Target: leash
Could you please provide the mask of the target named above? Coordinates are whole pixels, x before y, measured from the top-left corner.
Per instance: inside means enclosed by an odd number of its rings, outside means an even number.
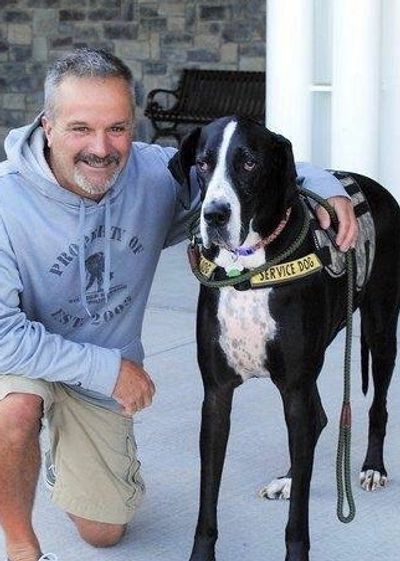
[[[340,418],[336,465],[337,499],[337,518],[343,523],[349,523],[354,520],[356,511],[351,482],[351,430],[352,426],[351,403],[351,360],[354,294],[354,259],[355,253],[354,249],[350,249],[346,253],[347,287],[346,330],[344,364],[344,379],[342,409]],[[337,228],[338,222],[336,214],[332,206],[316,194],[305,189],[300,189],[303,194],[319,203],[329,214],[331,219],[331,223]],[[347,502],[348,514],[344,513],[345,501]]]
[[[354,249],[350,249],[346,253],[347,285],[346,331],[344,364],[344,382],[342,407],[340,419],[336,465],[337,499],[337,518],[344,523],[349,523],[354,519],[356,511],[351,482],[351,393],[351,360],[352,338],[352,324],[354,293]],[[200,240],[197,234],[200,217],[200,211],[188,225],[188,237],[191,241],[188,247],[188,256],[192,271],[201,284],[211,288],[220,288],[234,285],[248,280],[257,273],[265,271],[266,267],[270,267],[279,263],[300,247],[308,234],[310,222],[309,214],[302,199],[301,202],[305,211],[303,224],[293,243],[285,250],[269,261],[258,267],[234,277],[221,280],[210,280],[200,273],[198,265],[200,254],[199,246]],[[325,199],[302,187],[299,191],[301,195],[314,200],[328,212],[333,226],[337,229],[338,221],[335,210]],[[348,514],[344,514],[344,504],[346,500],[348,508]],[[329,236],[333,242],[332,232]]]
[[[340,416],[339,431],[336,460],[336,473],[337,501],[336,514],[339,520],[345,524],[353,521],[356,514],[356,508],[351,483],[351,366],[351,351],[353,328],[354,277],[354,249],[350,249],[346,253],[347,289],[346,332],[346,338],[344,356],[343,385],[343,393],[342,410]],[[326,200],[307,189],[299,189],[302,194],[314,200],[324,208],[328,213],[334,227],[337,228],[338,222],[335,211],[331,205]],[[344,513],[345,501],[347,502],[347,506],[348,514]]]
[[[349,523],[355,518],[356,510],[351,484],[351,424],[352,426],[350,395],[351,393],[351,358],[352,336],[352,325],[354,290],[354,249],[350,249],[346,254],[347,276],[347,311],[344,368],[344,379],[343,398],[338,441],[336,468],[337,490],[337,517],[343,523]],[[347,501],[348,511],[347,516],[344,512],[344,504],[345,500]]]

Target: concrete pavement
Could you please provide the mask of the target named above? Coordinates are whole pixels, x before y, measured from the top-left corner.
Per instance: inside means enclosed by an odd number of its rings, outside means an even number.
[[[202,386],[196,363],[194,334],[197,283],[190,275],[183,244],[164,252],[148,305],[144,334],[147,356],[146,365],[157,385],[157,396],[152,407],[137,416],[135,429],[147,488],[146,499],[121,544],[106,550],[97,550],[81,542],[68,518],[51,503],[41,480],[34,515],[34,523],[44,551],[56,553],[61,561],[188,561],[197,514],[199,478],[198,434],[202,396]],[[365,399],[361,392],[358,327],[356,322],[354,333],[352,399],[353,405],[352,477],[357,513],[355,521],[346,526],[336,520],[336,497],[335,464],[339,414],[341,405],[344,338],[342,333],[330,347],[319,385],[329,422],[318,443],[310,501],[311,561],[398,561],[400,548],[400,396],[399,365],[396,369],[389,396],[389,419],[386,452],[389,486],[374,493],[367,493],[358,486],[358,474],[365,452],[368,408],[371,400],[371,391]],[[284,561],[284,532],[288,508],[288,502],[263,500],[257,497],[258,489],[277,475],[282,475],[288,467],[287,440],[279,394],[269,380],[251,380],[236,391],[231,433],[222,485],[219,510],[220,530],[217,552],[219,561]],[[0,559],[5,555],[4,540],[0,534]]]

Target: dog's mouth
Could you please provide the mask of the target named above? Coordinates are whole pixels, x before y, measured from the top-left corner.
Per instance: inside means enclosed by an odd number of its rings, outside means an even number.
[[[226,227],[219,228],[217,227],[206,227],[206,233],[202,235],[202,238],[204,247],[209,248],[212,246],[216,246],[230,251],[234,251],[234,244],[232,244],[231,238],[228,232]]]
[[[214,245],[231,251],[240,244],[240,233],[241,227],[240,218],[235,208],[233,208],[227,200],[213,199],[212,201],[204,205],[201,214],[200,229],[204,247],[208,247]]]

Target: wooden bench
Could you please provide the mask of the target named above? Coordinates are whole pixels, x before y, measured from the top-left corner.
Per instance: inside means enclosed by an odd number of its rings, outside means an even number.
[[[154,128],[153,142],[162,136],[174,136],[180,142],[182,134],[178,129],[179,125],[185,125],[206,124],[219,117],[234,114],[251,118],[264,123],[265,117],[265,72],[191,69],[184,69],[176,90],[154,89],[148,93],[145,114],[150,119]]]

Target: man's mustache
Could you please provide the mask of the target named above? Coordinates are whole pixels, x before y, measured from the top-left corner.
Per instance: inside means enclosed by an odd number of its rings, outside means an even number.
[[[96,167],[107,166],[113,164],[119,165],[120,161],[120,156],[115,153],[113,154],[109,154],[104,157],[100,157],[94,154],[78,154],[75,159],[75,163],[81,161],[91,166]]]

